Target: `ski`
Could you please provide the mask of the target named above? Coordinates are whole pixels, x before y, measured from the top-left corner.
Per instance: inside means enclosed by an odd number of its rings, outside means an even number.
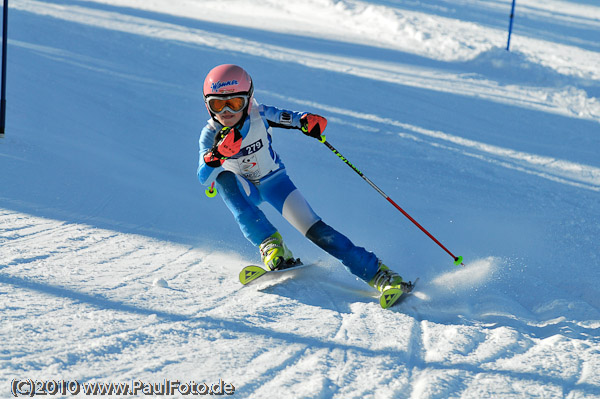
[[[256,281],[262,277],[268,274],[272,276],[299,269],[307,266],[310,264],[303,264],[299,258],[288,262],[274,270],[269,270],[262,266],[254,265],[248,265],[242,268],[239,274],[239,280],[242,285],[247,285]],[[390,308],[399,302],[400,299],[410,294],[419,280],[418,277],[414,282],[410,282],[403,284],[403,289],[397,288],[390,288],[383,291],[379,297],[380,306],[384,309]]]
[[[241,284],[246,285],[254,281],[267,274],[278,273],[285,272],[298,269],[307,266],[309,266],[302,263],[298,257],[297,259],[293,259],[285,263],[277,268],[273,270],[269,270],[261,266],[254,265],[250,265],[246,266],[240,271],[239,276],[239,280]]]
[[[414,282],[414,283],[409,281],[408,283],[404,284],[404,289],[394,288],[390,288],[383,291],[380,296],[380,306],[384,309],[390,308],[396,304],[402,296],[410,294],[413,290],[419,279],[418,277]]]

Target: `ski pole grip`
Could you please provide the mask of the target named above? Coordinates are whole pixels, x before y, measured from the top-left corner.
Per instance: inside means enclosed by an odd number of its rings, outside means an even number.
[[[321,135],[319,139],[319,140],[321,143],[325,143],[326,139],[326,136],[325,135]]]

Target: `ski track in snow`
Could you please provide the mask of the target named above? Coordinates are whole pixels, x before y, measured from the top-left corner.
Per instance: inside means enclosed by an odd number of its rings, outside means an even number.
[[[10,6],[21,21],[73,40],[75,47],[51,45],[17,24],[18,38],[9,38],[9,51],[31,57],[14,65],[26,68],[33,85],[65,88],[65,94],[29,102],[33,96],[16,90],[8,93],[22,106],[8,109],[13,130],[0,143],[0,163],[18,177],[0,176],[0,301],[0,397],[8,397],[12,379],[161,382],[165,379],[214,383],[221,379],[237,387],[234,397],[347,398],[552,398],[585,399],[600,398],[600,304],[597,299],[597,194],[600,189],[600,164],[575,157],[595,144],[599,114],[600,49],[591,34],[600,28],[598,6],[555,0],[518,2],[518,17],[552,26],[535,35],[537,25],[516,26],[513,53],[500,50],[506,32],[487,20],[488,15],[504,15],[507,1],[404,1],[309,0],[302,2],[230,0],[229,12],[224,14],[221,1],[114,0],[82,1],[13,0]],[[193,197],[196,203],[177,202],[187,213],[202,213],[191,234],[166,212],[167,225],[156,215],[169,204],[162,192],[197,184],[194,179],[169,186],[182,173],[172,156],[194,172],[181,152],[197,139],[171,134],[174,147],[162,144],[154,130],[197,127],[197,119],[176,120],[189,110],[184,102],[166,107],[158,99],[148,111],[128,97],[161,97],[176,92],[194,99],[202,70],[185,75],[185,85],[175,83],[159,60],[101,50],[144,51],[155,45],[191,48],[203,58],[249,62],[258,71],[268,64],[282,88],[256,88],[259,97],[326,113],[333,133],[348,133],[342,152],[357,143],[399,147],[415,158],[431,153],[444,155],[425,171],[427,160],[411,165],[382,148],[365,148],[361,163],[370,157],[398,161],[405,174],[441,187],[436,193],[450,198],[427,199],[420,190],[421,209],[451,240],[458,229],[447,228],[441,212],[460,217],[463,206],[483,220],[476,226],[466,226],[461,244],[480,235],[511,247],[511,235],[526,239],[525,254],[475,255],[461,268],[438,264],[434,255],[402,271],[421,279],[415,291],[392,310],[381,310],[374,292],[329,258],[313,260],[315,264],[286,276],[243,287],[236,282],[240,267],[257,261],[212,245],[224,228],[211,230],[221,207],[195,198],[200,190],[175,191],[176,197]],[[301,93],[287,89],[284,81],[328,73],[364,90],[363,103],[381,101],[365,88],[377,87],[431,106],[431,113],[446,111],[446,99],[467,98],[453,110],[459,116],[436,128],[436,119],[407,122],[383,103],[364,112],[350,99],[333,104],[328,84]],[[498,140],[492,116],[468,135],[457,130],[464,117],[490,108],[470,109],[479,102],[524,111],[534,121]],[[407,240],[391,253],[408,257],[398,264],[407,265],[423,250],[411,235],[385,219],[380,226],[361,226],[363,240],[374,234]],[[463,204],[435,173],[447,173],[450,187],[471,174],[494,182],[466,194],[475,198]],[[30,123],[30,115],[41,114],[61,102],[68,117],[60,133]],[[531,129],[548,118],[560,122],[565,141],[579,147],[564,156],[561,142]],[[330,161],[308,156],[313,168],[297,172],[311,182],[316,170],[342,181],[344,172],[324,170]],[[91,102],[123,128],[110,130],[84,111]],[[162,118],[139,135],[136,122],[126,123],[138,113]],[[345,43],[380,49],[381,58],[355,53]],[[550,31],[555,27],[589,31],[589,39]],[[64,151],[81,150],[80,164],[61,163]],[[522,216],[537,206],[541,215],[518,225],[509,215]],[[505,207],[498,218],[507,226],[496,231],[488,214]],[[386,187],[411,199],[405,187],[387,178]],[[539,265],[545,242],[560,243]],[[250,28],[259,33],[250,38],[228,28]],[[23,183],[19,174],[55,179]],[[355,200],[372,209],[370,196],[361,192]],[[71,69],[52,75],[44,69],[47,65]],[[278,72],[287,68],[302,72],[298,78]],[[80,194],[90,207],[82,206],[69,193]],[[126,88],[122,93],[106,82],[111,79]],[[150,196],[147,210],[135,200]],[[152,187],[137,197],[131,192],[145,186]],[[95,28],[80,37],[76,27]],[[73,136],[81,146],[64,145]],[[571,124],[583,130],[569,136]],[[387,51],[397,51],[402,57],[389,58]],[[157,65],[145,70],[141,59]],[[108,183],[88,171],[108,176]],[[79,191],[68,185],[89,184]],[[83,177],[71,172],[81,166]],[[465,16],[479,13],[475,22]]]
[[[447,315],[437,314],[429,298],[443,296],[443,291],[467,289],[488,279],[497,260],[486,259],[428,283],[421,281],[414,295],[405,299],[396,310],[382,311],[368,291],[350,280],[336,281],[325,263],[300,270],[295,278],[265,287],[242,287],[230,283],[243,260],[229,254],[211,253],[159,240],[2,210],[0,214],[2,257],[0,284],[3,300],[1,332],[5,340],[1,362],[4,381],[35,371],[36,378],[56,378],[57,373],[84,381],[112,379],[117,374],[122,382],[134,379],[152,381],[167,377],[195,380],[200,376],[188,366],[203,359],[201,378],[209,382],[221,378],[233,383],[241,397],[262,397],[284,386],[289,397],[476,397],[498,387],[494,394],[520,397],[528,392],[562,395],[599,394],[600,379],[592,371],[599,365],[597,324],[582,329],[577,339],[560,333],[561,327],[533,337],[531,333],[540,324],[561,323],[553,320],[514,320],[515,324],[491,322],[489,316],[471,309],[468,319],[447,321]],[[159,276],[168,282],[168,287],[154,287],[151,280]],[[481,268],[480,277],[470,278]]]

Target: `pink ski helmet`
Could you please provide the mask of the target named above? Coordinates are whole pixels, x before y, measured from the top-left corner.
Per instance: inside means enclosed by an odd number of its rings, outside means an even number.
[[[248,97],[246,113],[250,111],[252,101],[253,89],[253,84],[250,75],[242,68],[236,65],[230,64],[224,64],[213,68],[207,75],[204,82],[203,91],[204,98],[209,114],[214,117],[214,115],[206,103],[208,97],[224,97],[236,94],[244,95]]]

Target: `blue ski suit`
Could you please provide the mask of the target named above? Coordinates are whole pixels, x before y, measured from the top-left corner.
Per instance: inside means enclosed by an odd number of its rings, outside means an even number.
[[[280,158],[273,148],[271,137],[272,127],[291,129],[301,129],[300,119],[305,113],[296,112],[260,104],[253,98],[247,116],[239,130],[243,138],[240,152],[224,161],[223,165],[215,168],[208,166],[204,161],[204,154],[212,148],[215,136],[223,126],[211,118],[202,130],[199,141],[199,164],[197,172],[200,183],[208,185],[215,181],[218,192],[233,215],[245,237],[258,247],[263,240],[278,231],[259,208],[260,203],[266,202],[270,204],[293,226],[315,244],[342,262],[345,267],[353,274],[368,282],[378,271],[378,259],[373,253],[355,245],[345,236],[328,225],[316,214],[290,179]]]

